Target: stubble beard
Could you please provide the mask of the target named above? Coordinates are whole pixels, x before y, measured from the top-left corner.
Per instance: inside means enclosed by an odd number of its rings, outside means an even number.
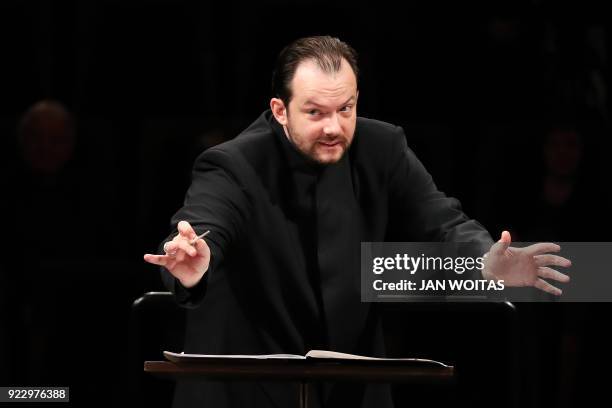
[[[328,165],[339,162],[347,152],[350,146],[350,144],[345,136],[329,137],[319,137],[312,145],[308,146],[296,143],[296,140],[304,140],[299,137],[299,133],[296,133],[288,123],[285,127],[288,139],[291,143],[301,154],[314,163],[321,165]],[[327,141],[338,141],[343,152],[336,159],[328,160],[321,159],[317,153],[317,148],[322,148],[319,143]],[[298,139],[294,138],[294,135],[298,135]]]

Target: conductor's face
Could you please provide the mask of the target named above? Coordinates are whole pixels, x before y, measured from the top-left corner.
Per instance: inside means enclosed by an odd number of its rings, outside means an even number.
[[[356,123],[356,110],[358,94],[356,77],[349,64],[343,60],[339,71],[334,73],[325,73],[313,60],[308,60],[299,64],[291,83],[292,97],[287,108],[281,100],[274,97],[271,101],[271,108],[277,120],[284,126],[287,137],[295,145],[298,150],[311,159],[322,164],[334,163],[340,160],[349,147],[353,139]]]

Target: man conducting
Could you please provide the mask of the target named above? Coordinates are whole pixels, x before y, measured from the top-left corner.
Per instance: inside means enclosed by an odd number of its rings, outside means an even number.
[[[555,244],[537,244],[522,249],[510,247],[510,235],[505,231],[496,245],[481,225],[465,216],[458,201],[438,191],[430,175],[408,147],[401,127],[357,116],[358,72],[356,53],[349,45],[335,38],[322,36],[299,39],[281,50],[273,76],[271,107],[236,138],[203,152],[194,163],[192,181],[183,206],[172,218],[173,233],[163,242],[164,255],[145,254],[145,261],[162,266],[162,279],[181,305],[189,308],[184,349],[186,353],[221,354],[264,354],[281,353],[304,354],[313,348],[380,357],[384,352],[380,319],[374,304],[360,302],[360,243],[387,241],[454,241],[478,243],[488,255],[483,273],[485,279],[504,279],[509,286],[532,286],[557,295],[560,290],[541,278],[565,282],[570,278],[548,266],[569,266],[569,261],[551,253],[560,250]],[[175,397],[175,407],[288,407],[297,405],[297,389],[284,383],[178,382]],[[312,406],[392,407],[388,386],[338,385],[321,386],[311,400]],[[204,239],[196,237],[207,230],[211,231]]]

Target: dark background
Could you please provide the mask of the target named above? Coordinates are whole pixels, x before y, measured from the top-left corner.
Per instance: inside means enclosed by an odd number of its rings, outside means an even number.
[[[156,268],[143,262],[142,253],[155,251],[160,240],[168,234],[169,219],[182,203],[194,158],[205,148],[233,137],[268,107],[271,70],[278,51],[290,41],[304,35],[331,34],[348,42],[359,52],[361,65],[359,114],[403,125],[410,145],[434,177],[440,189],[460,199],[467,214],[481,221],[496,239],[504,228],[512,232],[514,240],[609,241],[610,74],[611,26],[602,2],[512,1],[463,4],[419,1],[402,4],[314,1],[193,2],[181,1],[5,1],[0,4],[0,119],[1,213],[4,240],[0,276],[0,385],[70,385],[74,405],[108,406],[132,387],[126,361],[129,357],[130,303],[144,292],[163,289]],[[518,304],[522,336],[512,343],[521,349],[521,406],[577,406],[606,394],[602,371],[609,362],[606,330],[609,308],[607,304],[557,304]],[[409,347],[410,329],[399,324],[391,310],[386,332],[391,350],[409,356],[420,349]],[[476,344],[495,343],[485,329],[471,332]],[[52,119],[35,121],[51,105]]]

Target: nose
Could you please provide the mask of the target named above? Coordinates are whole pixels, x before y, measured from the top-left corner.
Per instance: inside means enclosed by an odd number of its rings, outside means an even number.
[[[341,134],[341,127],[339,121],[339,119],[337,113],[332,113],[326,120],[325,126],[324,126],[323,130],[325,134],[325,135],[332,136]]]

